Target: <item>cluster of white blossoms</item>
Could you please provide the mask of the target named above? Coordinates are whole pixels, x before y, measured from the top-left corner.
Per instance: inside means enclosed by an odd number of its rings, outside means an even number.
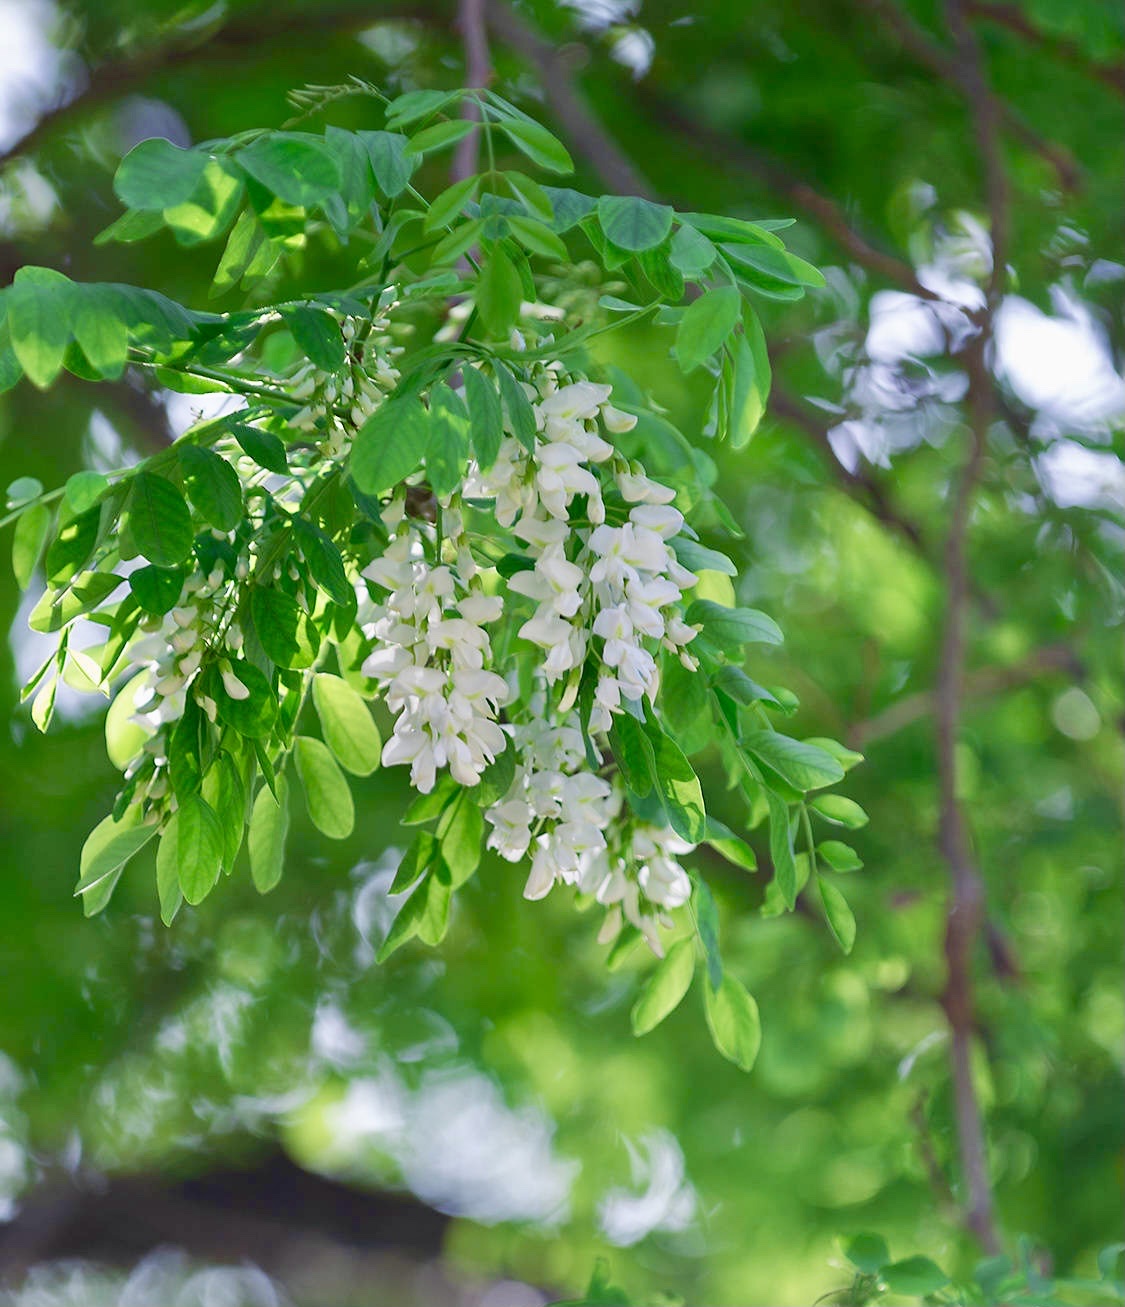
[[[198,679],[205,661],[222,646],[215,660],[225,692],[232,699],[243,700],[250,692],[238,678],[230,661],[242,650],[242,630],[231,619],[232,582],[225,568],[217,563],[206,574],[199,567],[185,578],[176,606],[163,616],[144,619],[126,650],[130,661],[142,670],[129,686],[133,712],[130,719],[148,733],[144,745],[124,770],[128,781],[150,762],[153,768],[145,789],[148,799],[157,800],[165,796],[168,734],[184,714],[190,692],[213,723],[217,717],[217,704],[198,689]],[[247,563],[241,558],[235,570],[236,577],[245,575]]]
[[[520,628],[520,635],[545,651],[544,672],[549,684],[570,676],[562,707],[572,704],[593,636],[602,641],[591,731],[608,731],[613,715],[623,710],[622,700],[654,699],[659,683],[654,650],[662,646],[678,653],[691,668],[696,665],[684,648],[697,634],[680,616],[681,596],[698,578],[679,563],[669,541],[680,532],[685,520],[671,502],[675,493],[627,463],[598,431],[599,421],[609,435],[629,432],[638,419],[610,405],[610,385],[560,379],[558,367],[542,367],[535,387],[526,387],[534,401],[538,438],[530,452],[511,436],[503,440],[497,460],[487,472],[471,471],[465,494],[495,500],[497,520],[523,542],[534,567],[511,576],[508,589],[537,601],[536,613]],[[612,484],[627,507],[624,522],[609,524],[602,486]],[[578,523],[570,515],[576,498],[582,497],[584,516]]]
[[[518,862],[531,852],[531,867],[524,893],[528,899],[542,899],[556,883],[571,885],[610,909],[600,938],[614,939],[625,920],[639,929],[656,952],[662,952],[657,927],[671,924],[663,912],[684,906],[691,894],[690,880],[676,857],[695,848],[669,829],[638,821],[627,814],[621,783],[590,770],[577,715],[572,711],[555,724],[544,715],[545,696],[540,695],[530,704],[528,718],[509,727],[517,762],[515,778],[507,794],[484,813],[491,828],[487,845],[509,861]]]
[[[460,567],[428,562],[421,528],[404,518],[387,550],[364,570],[363,577],[388,594],[372,615],[367,631],[375,646],[363,665],[363,673],[380,682],[388,709],[396,715],[393,733],[382,751],[383,765],[409,764],[412,786],[424,794],[433,790],[438,769],[447,766],[454,779],[465,786],[477,786],[482,772],[506,746],[506,738],[496,719],[497,710],[511,698],[508,683],[491,669],[491,648],[486,626],[500,617],[504,606],[499,596],[489,596],[474,582],[475,567],[464,548],[458,548],[461,520],[453,507],[446,511],[444,546],[460,557]],[[390,516],[403,512],[400,498]]]
[[[304,403],[304,407],[288,420],[295,429],[319,432],[321,452],[330,458],[342,454],[348,446],[352,432],[362,426],[399,382],[400,373],[394,361],[403,353],[403,346],[395,344],[390,330],[392,314],[399,302],[399,287],[392,284],[383,290],[370,319],[355,318],[342,313],[331,314],[339,323],[346,351],[346,365],[340,373],[326,374],[310,362],[303,363],[287,382],[287,389],[294,398]]]

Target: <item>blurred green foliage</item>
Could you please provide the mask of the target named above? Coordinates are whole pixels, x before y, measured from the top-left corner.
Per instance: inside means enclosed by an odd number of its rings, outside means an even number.
[[[382,771],[359,784],[356,833],[337,847],[295,822],[287,877],[263,900],[243,875],[164,931],[147,870],[126,877],[105,915],[87,923],[72,895],[79,846],[115,790],[97,719],[73,719],[40,738],[17,703],[15,665],[33,661],[10,575],[0,575],[0,606],[13,623],[0,686],[9,731],[0,742],[0,976],[0,1142],[7,1141],[0,1194],[31,1188],[77,1148],[89,1167],[189,1174],[280,1142],[298,1162],[368,1185],[405,1185],[456,1214],[444,1252],[460,1275],[511,1275],[577,1294],[609,1247],[615,1281],[640,1302],[666,1290],[693,1304],[805,1303],[847,1281],[838,1239],[877,1229],[897,1254],[923,1253],[966,1280],[980,1255],[962,1229],[942,990],[947,873],[938,851],[932,698],[945,593],[941,556],[951,483],[962,458],[960,391],[941,344],[875,348],[897,286],[840,228],[911,265],[958,276],[981,257],[972,222],[987,225],[972,114],[958,84],[918,51],[954,58],[939,6],[859,4],[706,3],[692,11],[655,2],[602,23],[544,2],[522,10],[654,191],[687,208],[753,216],[795,212],[792,248],[830,272],[830,289],[796,306],[767,306],[780,398],[749,449],[719,452],[722,492],[743,529],[740,600],[777,614],[788,643],[747,663],[756,680],[794,685],[802,699],[794,733],[832,733],[866,752],[848,787],[872,820],[854,839],[866,865],[848,880],[860,934],[845,959],[813,915],[760,916],[763,878],[707,864],[723,914],[728,964],[759,997],[763,1050],[751,1078],[715,1059],[697,1011],[681,1010],[642,1042],[627,1033],[641,956],[606,980],[602,952],[567,902],[523,903],[520,876],[493,860],[464,892],[442,956],[411,947],[380,968],[382,851],[399,844],[405,785]],[[1041,388],[1009,362],[970,539],[973,582],[961,786],[987,888],[989,931],[975,959],[979,1026],[974,1065],[1002,1229],[1027,1235],[1060,1275],[1096,1277],[1098,1249],[1119,1236],[1122,1216],[1122,940],[1121,407],[1096,409],[1093,383],[1027,336]],[[91,238],[118,213],[109,178],[127,147],[152,132],[199,140],[285,120],[290,88],[358,75],[397,88],[457,85],[461,56],[445,5],[226,5],[100,2],[62,4],[55,36],[95,69],[90,91],[44,127],[2,177],[5,280],[24,262],[56,265],[76,279],[133,281],[204,309],[215,252],[178,249],[167,233],[137,246],[93,247]],[[1121,372],[1121,74],[1125,36],[1118,5],[1031,0],[1016,6],[970,6],[991,82],[1019,125],[1002,138],[1011,198],[1013,291],[1052,323],[1088,325],[1082,347]],[[105,457],[107,442],[147,451],[165,416],[128,385],[93,388],[68,381],[44,395],[23,386],[0,399],[1,481],[32,474],[51,485]],[[704,399],[668,367],[666,336],[653,332],[608,355],[683,423]],[[279,290],[333,284],[348,255],[317,246],[287,263]],[[533,107],[541,71],[496,37],[497,90]],[[826,430],[845,419],[862,424],[871,463],[838,439],[850,476],[826,450]],[[1076,464],[1079,486],[1049,476],[1051,452],[1065,444],[1110,461]],[[653,60],[636,78],[615,60],[649,33]],[[367,102],[341,99],[329,120],[369,127]],[[415,1142],[430,1136],[445,1149],[446,1167]],[[568,137],[581,171],[591,155]]]

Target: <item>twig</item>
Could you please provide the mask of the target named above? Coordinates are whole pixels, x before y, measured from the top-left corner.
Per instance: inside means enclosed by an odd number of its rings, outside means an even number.
[[[440,2],[425,5],[411,1],[377,4],[369,0],[365,3],[343,3],[330,9],[320,5],[286,16],[274,14],[264,17],[261,10],[165,43],[136,56],[111,60],[92,66],[84,87],[46,111],[24,135],[0,151],[0,165],[40,148],[56,130],[65,125],[74,115],[139,92],[153,76],[178,70],[202,59],[219,58],[245,59],[250,54],[258,55],[262,47],[307,37],[309,32],[362,30],[378,19],[411,18],[440,26],[445,5]]]
[[[465,54],[466,88],[483,90],[490,84],[492,73],[487,37],[484,0],[458,0],[458,24]],[[479,169],[480,143],[480,131],[473,131],[457,143],[451,168],[451,181],[455,183],[477,173]],[[481,117],[479,105],[472,98],[464,97],[461,112],[464,119],[479,122]]]
[[[962,84],[962,69],[960,56],[944,46],[900,9],[894,0],[861,0],[862,4],[893,31],[903,45],[918,61],[938,74],[942,79],[955,85]],[[1071,193],[1082,188],[1082,171],[1072,155],[1064,148],[1041,137],[1010,104],[998,102],[997,113],[1007,130],[1028,148],[1046,160],[1055,172],[1061,186]]]
[[[504,43],[534,66],[539,76],[546,100],[556,118],[578,150],[609,189],[618,193],[652,197],[652,189],[630,160],[591,112],[574,87],[571,72],[561,51],[546,40],[526,21],[501,0],[485,0],[487,24]]]
[[[849,495],[857,500],[877,519],[904,538],[922,555],[926,555],[925,540],[920,526],[897,509],[879,480],[865,471],[853,471],[841,463],[830,445],[827,428],[774,379],[770,394],[770,413],[798,427],[820,451],[827,465]]]
[[[927,301],[942,298],[920,283],[911,264],[875,247],[850,224],[842,209],[831,199],[817,191],[802,179],[794,176],[780,163],[761,150],[697,122],[674,101],[647,88],[640,88],[635,92],[652,118],[688,139],[699,149],[758,176],[766,186],[820,224],[828,236],[857,263],[875,275]]]
[[[1005,28],[1032,44],[1041,48],[1051,56],[1108,87],[1125,98],[1125,64],[1101,62],[1088,56],[1076,42],[1044,31],[1029,21],[1025,14],[1017,5],[1010,3],[991,3],[986,0],[967,0],[966,11],[975,17]]]
[[[1064,672],[1078,678],[1083,675],[1082,665],[1072,648],[1061,644],[1052,644],[1035,651],[1022,661],[1006,667],[985,667],[968,674],[963,681],[963,694],[974,697],[991,697],[1002,694],[1034,680],[1045,673]],[[877,714],[852,726],[848,733],[849,742],[857,749],[894,734],[934,713],[937,695],[930,689],[902,698]]]

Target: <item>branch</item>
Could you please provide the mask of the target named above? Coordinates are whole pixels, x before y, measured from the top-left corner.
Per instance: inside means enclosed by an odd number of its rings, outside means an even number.
[[[939,778],[939,843],[950,871],[951,891],[945,934],[947,980],[942,1002],[949,1025],[955,1113],[962,1179],[966,1189],[966,1224],[989,1255],[1000,1252],[988,1166],[982,1114],[973,1083],[971,1053],[975,1021],[972,970],[973,951],[985,918],[984,885],[972,852],[965,814],[961,805],[957,753],[963,706],[966,624],[971,584],[967,552],[968,525],[985,462],[988,433],[995,407],[995,385],[989,367],[993,315],[1003,289],[1008,223],[1007,185],[999,150],[997,105],[985,79],[980,51],[959,0],[947,0],[946,13],[957,48],[958,81],[963,85],[975,121],[992,223],[993,263],[980,329],[962,353],[968,384],[969,455],[952,495],[952,509],[945,551],[947,604],[935,696],[936,747]]]
[[[1004,667],[985,667],[968,674],[963,681],[963,694],[975,698],[993,698],[1033,681],[1045,674],[1063,672],[1079,680],[1083,673],[1082,664],[1071,647],[1061,644],[1052,644],[1037,650],[1020,662]],[[934,713],[937,701],[936,691],[926,690],[902,698],[877,714],[852,726],[848,733],[849,742],[857,749],[896,733]]]
[[[490,84],[492,73],[487,37],[484,0],[458,0],[458,26],[460,30],[465,54],[466,88],[483,89]],[[456,182],[474,175],[479,171],[480,131],[473,131],[457,144],[451,168],[451,182]],[[462,102],[462,118],[472,121],[481,121],[480,106],[467,96]]]
[[[831,446],[826,427],[774,380],[770,394],[770,410],[772,414],[798,427],[820,451],[826,464],[849,496],[856,500],[883,524],[906,539],[923,557],[928,556],[921,527],[897,509],[879,480],[867,472],[850,470],[840,462]]]
[[[1125,97],[1125,64],[1100,62],[1092,58],[1075,42],[1046,32],[1032,24],[1017,5],[1009,3],[989,3],[985,0],[966,0],[966,12],[980,19],[1008,29],[1025,40],[1039,47],[1059,61],[1102,83],[1120,96]]]
[[[916,59],[953,85],[962,85],[962,69],[960,57],[932,38],[925,30],[899,9],[894,0],[861,0],[877,20],[891,28],[902,44]],[[1041,137],[1014,108],[1005,102],[997,102],[997,113],[1007,130],[1028,148],[1045,159],[1054,170],[1063,189],[1072,192],[1082,189],[1082,169],[1066,149]]]
[[[44,113],[23,136],[0,151],[0,165],[40,148],[52,133],[78,114],[141,91],[152,76],[186,67],[206,57],[243,59],[259,56],[263,46],[307,39],[311,31],[319,36],[326,31],[344,32],[363,29],[376,21],[391,18],[412,18],[439,26],[446,5],[405,2],[389,4],[368,1],[342,5],[329,9],[319,5],[287,16],[260,11],[235,19],[226,25],[193,32],[138,55],[97,64],[90,69],[85,86]]]
[[[654,120],[676,131],[709,157],[715,157],[754,174],[769,188],[819,224],[830,238],[857,263],[873,274],[923,299],[936,300],[942,298],[919,282],[913,267],[902,259],[876,248],[850,224],[844,212],[836,202],[817,191],[801,178],[793,176],[784,165],[761,150],[698,122],[689,116],[675,101],[648,88],[638,88],[636,93]]]
[[[534,66],[539,76],[547,104],[577,149],[608,188],[617,193],[653,197],[652,188],[596,118],[575,89],[571,71],[563,52],[545,39],[526,21],[501,0],[485,0],[487,23],[505,44]]]

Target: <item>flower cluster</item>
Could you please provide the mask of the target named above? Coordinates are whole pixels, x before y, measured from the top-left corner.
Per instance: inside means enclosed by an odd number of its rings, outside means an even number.
[[[399,381],[400,373],[394,361],[403,353],[403,346],[394,344],[391,332],[391,315],[398,304],[399,288],[391,284],[382,291],[370,319],[359,319],[344,313],[332,314],[339,324],[346,351],[344,367],[337,373],[323,373],[311,361],[302,364],[287,382],[287,390],[305,406],[288,420],[291,427],[320,433],[321,453],[329,457],[339,456],[346,450],[352,431],[361,426]]]
[[[396,715],[393,733],[382,753],[383,765],[409,764],[412,785],[424,794],[433,790],[438,769],[445,766],[461,785],[476,786],[484,770],[505,747],[506,739],[496,720],[497,709],[510,698],[506,681],[492,670],[490,641],[485,626],[502,616],[502,600],[484,593],[461,568],[427,562],[420,530],[405,519],[386,551],[363,571],[364,578],[389,593],[373,612],[368,630],[375,647],[363,664],[363,673],[379,681],[389,710]],[[451,530],[445,544],[456,554],[459,519],[451,508],[445,517]]]
[[[599,640],[600,663],[591,730],[606,731],[625,700],[654,699],[659,683],[653,648],[663,644],[694,666],[684,649],[696,632],[682,621],[677,605],[697,578],[679,563],[669,542],[683,527],[683,516],[670,504],[675,494],[620,457],[598,430],[599,421],[609,435],[631,431],[637,418],[610,405],[611,386],[561,378],[556,367],[544,367],[537,376],[538,390],[531,386],[539,438],[530,452],[510,436],[503,441],[498,459],[488,472],[471,474],[466,494],[495,499],[497,520],[524,543],[534,566],[509,578],[508,589],[536,601],[536,612],[520,629],[521,636],[545,651],[544,672],[549,683],[571,677],[564,703],[572,702],[593,636]],[[606,482],[625,506],[625,520],[618,525],[607,523]],[[571,514],[577,498],[582,502],[583,518],[576,522]]]
[[[510,727],[518,763],[515,778],[507,794],[484,813],[491,828],[487,844],[510,862],[520,861],[531,851],[531,867],[524,893],[528,899],[542,899],[556,883],[570,884],[610,908],[601,938],[615,938],[624,920],[640,929],[656,953],[662,952],[656,927],[670,924],[662,911],[682,907],[690,896],[690,881],[676,857],[694,848],[669,829],[634,820],[625,810],[622,785],[588,768],[582,732],[573,711],[556,724],[543,716],[544,696],[535,698],[528,720]]]

